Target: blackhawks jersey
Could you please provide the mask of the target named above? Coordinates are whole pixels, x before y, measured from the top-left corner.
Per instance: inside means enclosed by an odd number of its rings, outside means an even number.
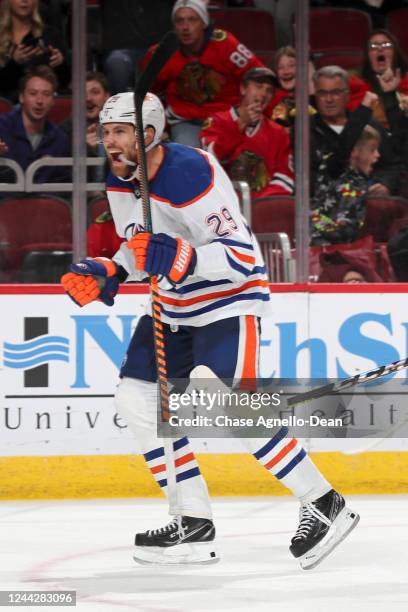
[[[215,112],[225,110],[239,101],[239,86],[243,76],[249,69],[263,65],[259,59],[230,33],[224,30],[214,29],[212,34],[202,52],[198,56],[185,55],[180,49],[175,52],[159,73],[154,88],[154,92],[164,92],[166,100],[166,112],[169,123],[173,123],[181,120],[195,120],[202,121]],[[150,59],[156,46],[152,46],[149,50],[144,61],[145,65]]]
[[[189,276],[180,284],[173,288],[165,278],[159,283],[162,307],[162,321],[168,323],[201,326],[224,318],[250,314],[258,317],[266,314],[269,297],[269,288],[264,262],[258,245],[240,211],[238,199],[230,181],[222,168],[212,155],[203,151],[182,145],[172,143],[164,145],[164,159],[156,175],[150,182],[150,194],[153,232],[161,232],[188,240],[196,248],[197,262],[194,274]],[[137,182],[126,182],[109,174],[106,189],[118,236],[128,239],[143,226],[142,206]],[[113,258],[115,262],[126,268],[130,275],[127,280],[142,280],[147,274],[135,272],[133,253],[123,244]]]
[[[221,162],[226,162],[229,175],[234,180],[244,180],[250,185],[252,198],[273,195],[291,195],[294,190],[294,178],[290,138],[284,128],[263,116],[255,126],[246,128],[242,133],[238,126],[239,115],[234,107],[228,111],[216,114],[205,123],[201,132],[201,139],[203,146],[217,157]]]

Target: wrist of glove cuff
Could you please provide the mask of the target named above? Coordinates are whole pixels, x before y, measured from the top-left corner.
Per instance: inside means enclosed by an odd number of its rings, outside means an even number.
[[[164,233],[152,234],[144,232],[135,235],[127,244],[127,245],[134,253],[137,270],[144,271],[152,275],[165,275],[172,284],[180,284],[190,275],[194,272],[197,260],[196,251],[189,242],[181,238],[174,238]]]

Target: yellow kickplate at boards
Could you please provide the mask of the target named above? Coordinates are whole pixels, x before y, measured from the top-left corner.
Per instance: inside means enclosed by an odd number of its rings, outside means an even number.
[[[0,457],[0,499],[44,499],[122,497],[162,497],[159,486],[154,482],[142,456],[132,455],[12,457]],[[351,456],[336,452],[311,453],[311,458],[334,487],[345,494],[372,494],[408,493],[408,452],[368,452]],[[286,495],[290,492],[249,454],[202,454],[197,456],[202,473],[207,481],[211,494],[216,496],[247,495]]]

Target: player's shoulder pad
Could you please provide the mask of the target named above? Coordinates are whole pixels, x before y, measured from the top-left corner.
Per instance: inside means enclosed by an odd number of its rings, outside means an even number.
[[[132,183],[121,180],[110,172],[109,173],[106,182],[106,192],[116,192],[135,193],[135,189]]]
[[[214,29],[211,36],[211,40],[218,42],[221,42],[227,39],[228,34],[225,30],[216,28],[217,29]]]
[[[164,144],[165,158],[158,174],[151,184],[151,196],[161,201],[166,202],[174,206],[186,206],[193,203],[205,195],[211,188],[213,184],[213,168],[204,152],[194,148],[174,143]]]

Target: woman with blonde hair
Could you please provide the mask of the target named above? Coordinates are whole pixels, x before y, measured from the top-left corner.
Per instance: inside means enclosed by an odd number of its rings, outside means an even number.
[[[2,0],[0,7],[0,94],[15,101],[18,89],[18,82],[27,69],[39,64],[45,64],[54,69],[61,84],[66,84],[69,80],[69,70],[65,59],[66,55],[65,47],[62,43],[62,35],[55,29],[43,23],[38,8],[38,0]]]

